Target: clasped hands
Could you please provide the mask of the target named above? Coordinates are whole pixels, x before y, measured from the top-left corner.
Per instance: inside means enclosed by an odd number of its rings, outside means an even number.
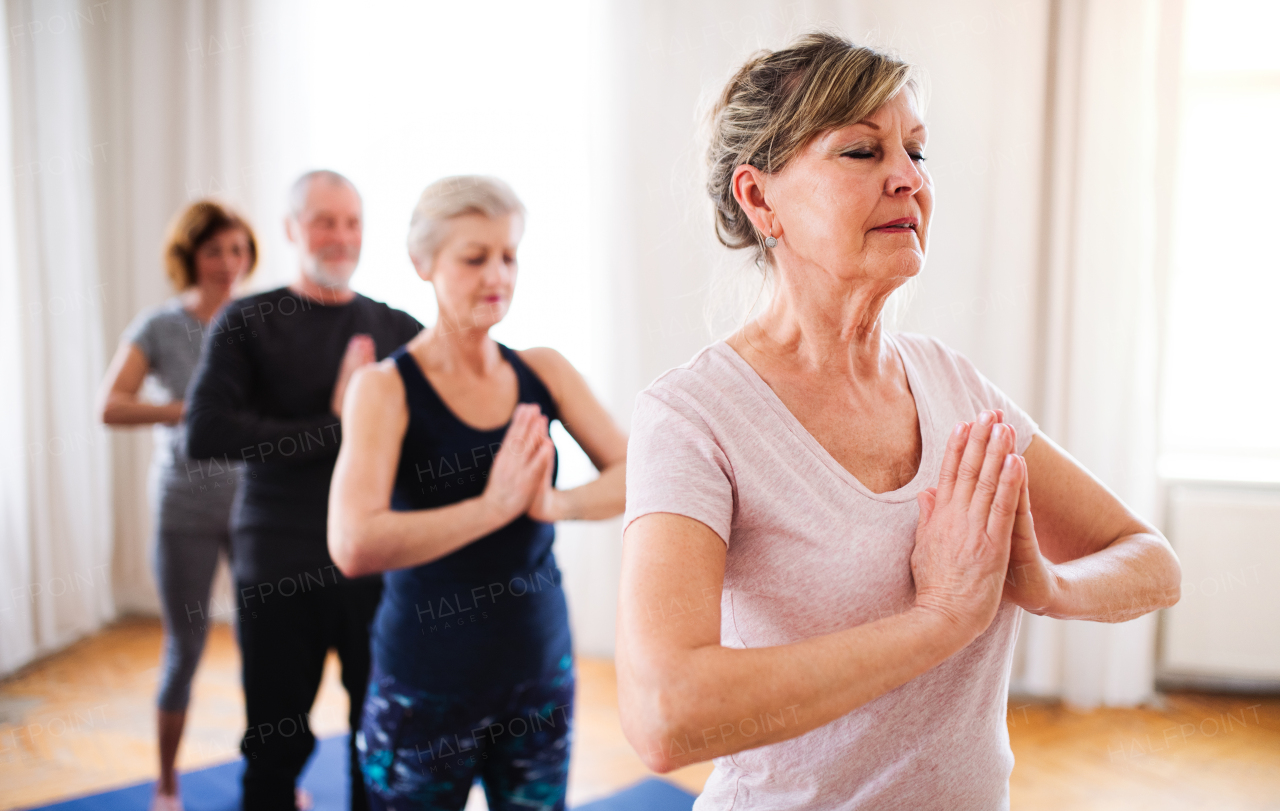
[[[916,606],[937,612],[974,638],[988,627],[1002,601],[1014,603],[1033,613],[1047,614],[1058,601],[1060,587],[1054,565],[1041,555],[1031,513],[1026,459],[1016,454],[1016,436],[999,411],[983,411],[973,423],[958,423],[948,439],[938,485],[918,495],[920,514],[911,564],[916,587]]]
[[[536,403],[518,403],[489,473],[489,478],[482,496],[504,525],[519,516],[526,513],[536,521],[553,522],[563,517],[563,495],[552,484],[555,455],[554,445],[548,434],[548,421]],[[371,335],[357,334],[350,338],[342,359],[331,402],[331,411],[340,417],[346,389],[355,372],[362,367],[376,362],[375,345]]]
[[[522,403],[517,405],[501,445],[493,460],[483,497],[505,524],[524,513],[536,521],[553,522],[562,518],[562,493],[552,485],[552,476],[555,460],[555,447],[548,434],[549,421],[536,403]]]

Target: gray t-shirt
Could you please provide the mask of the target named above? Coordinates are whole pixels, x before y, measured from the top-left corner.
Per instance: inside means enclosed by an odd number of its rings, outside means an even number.
[[[135,345],[147,359],[150,367],[148,381],[164,401],[182,400],[200,359],[205,331],[201,322],[185,309],[180,298],[175,296],[160,305],[140,313],[125,330],[123,339]],[[154,425],[155,452],[153,463],[159,467],[172,469],[186,477],[184,467],[189,460],[186,453],[185,421],[173,426],[158,423]]]

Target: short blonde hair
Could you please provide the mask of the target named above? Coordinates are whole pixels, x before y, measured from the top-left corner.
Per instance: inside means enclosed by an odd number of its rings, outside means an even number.
[[[195,259],[197,251],[208,241],[224,231],[241,230],[246,234],[250,256],[250,265],[245,277],[251,275],[257,264],[258,255],[256,239],[253,230],[241,216],[226,205],[211,199],[202,199],[191,204],[178,213],[168,228],[164,245],[163,256],[166,273],[174,289],[180,292],[198,284]]]
[[[467,214],[477,213],[493,219],[515,213],[523,220],[526,210],[510,186],[498,178],[474,175],[461,175],[442,178],[428,185],[421,195],[411,215],[407,240],[408,252],[415,261],[429,269],[447,235],[449,220]]]
[[[914,66],[870,48],[857,46],[836,34],[817,30],[803,36],[782,50],[758,52],[735,73],[711,111],[707,190],[715,206],[715,232],[720,242],[733,250],[755,246],[757,263],[771,261],[762,236],[753,226],[733,194],[733,175],[738,166],[749,164],[768,174],[779,173],[802,148],[822,133],[854,123],[873,113],[906,87],[919,96],[919,80]]]

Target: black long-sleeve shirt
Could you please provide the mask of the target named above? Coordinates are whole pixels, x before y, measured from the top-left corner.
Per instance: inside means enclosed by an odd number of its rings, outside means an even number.
[[[187,444],[191,459],[242,460],[247,465],[231,520],[234,568],[238,582],[248,585],[321,572],[327,583],[337,577],[327,550],[326,529],[329,486],[341,438],[340,421],[330,409],[339,368],[350,337],[360,333],[372,335],[379,360],[417,334],[423,326],[410,315],[361,295],[344,305],[324,305],[298,296],[285,287],[233,301],[209,324],[204,353],[187,396]]]

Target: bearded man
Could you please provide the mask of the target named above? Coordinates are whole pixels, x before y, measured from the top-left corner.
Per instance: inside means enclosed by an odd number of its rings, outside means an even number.
[[[412,316],[352,291],[349,283],[359,261],[362,236],[362,200],[352,182],[336,172],[321,170],[302,175],[292,186],[285,231],[298,252],[299,273],[291,285],[233,301],[212,321],[203,358],[187,397],[188,448],[192,459],[243,460],[247,468],[231,518],[232,561],[237,590],[238,626],[248,725],[240,746],[245,758],[243,806],[247,810],[292,808],[306,804],[295,783],[315,744],[308,719],[329,649],[336,649],[342,664],[342,681],[349,696],[351,730],[358,729],[370,667],[369,628],[383,589],[380,576],[348,579],[335,568],[327,550],[326,525],[330,480],[341,440],[340,413],[347,383],[356,368],[383,358],[423,329]],[[353,740],[350,753],[352,810],[361,811],[367,804]],[[191,470],[192,485],[197,488],[206,471]]]

